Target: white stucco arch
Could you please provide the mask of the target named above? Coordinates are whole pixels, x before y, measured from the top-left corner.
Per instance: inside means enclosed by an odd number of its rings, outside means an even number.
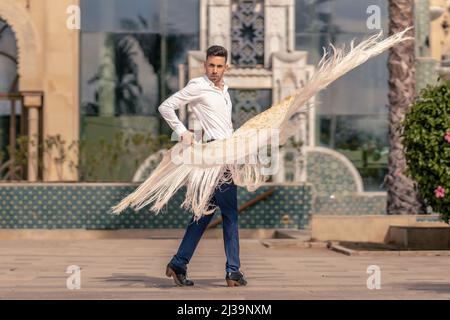
[[[10,26],[16,37],[18,52],[18,63],[19,85],[19,90],[38,89],[36,88],[23,88],[24,79],[27,83],[38,83],[39,75],[39,66],[38,57],[42,50],[42,46],[40,36],[31,16],[23,6],[15,0],[0,0],[0,17],[7,22]]]

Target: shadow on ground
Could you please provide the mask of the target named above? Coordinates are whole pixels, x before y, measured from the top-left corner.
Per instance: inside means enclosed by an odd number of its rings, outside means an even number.
[[[151,288],[170,289],[178,287],[174,283],[172,278],[164,277],[156,277],[137,275],[116,275],[108,277],[101,277],[93,278],[98,281],[110,283],[112,282],[117,283],[118,287],[125,288]],[[191,279],[195,282],[194,288],[200,286],[205,286],[210,287],[221,288],[226,287],[225,279],[212,278],[214,279],[204,278],[198,278],[196,279]]]
[[[404,287],[409,290],[426,291],[432,291],[436,293],[450,293],[450,284],[448,283],[425,282],[424,282],[418,282],[410,284],[409,284],[405,286]]]

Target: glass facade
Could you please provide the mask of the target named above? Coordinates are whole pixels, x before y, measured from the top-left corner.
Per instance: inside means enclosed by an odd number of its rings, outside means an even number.
[[[81,67],[81,139],[82,147],[81,180],[130,180],[142,158],[130,159],[130,154],[137,154],[133,148],[136,141],[152,143],[161,139],[160,134],[170,134],[168,126],[162,121],[157,113],[157,108],[162,101],[178,89],[179,65],[187,63],[187,50],[199,50],[199,0],[174,1],[156,0],[82,0]],[[113,157],[118,159],[111,167],[120,167],[116,174],[111,174],[110,170],[92,164],[112,161]],[[99,145],[103,145],[105,150],[101,156],[97,153]],[[152,150],[147,149],[146,156],[150,155]]]
[[[17,92],[18,86],[17,61],[17,45],[14,33],[9,25],[5,21],[0,18],[0,68],[1,72],[0,77],[0,92],[4,93],[9,92]]]
[[[363,178],[365,190],[372,191],[384,191],[383,180],[387,172],[388,136],[388,110],[386,106],[388,102],[388,78],[387,61],[388,53],[384,53],[359,67],[335,82],[317,96],[317,144],[337,150],[349,158],[359,171]],[[373,4],[380,9],[381,17],[381,27],[384,31],[385,36],[388,32],[388,23],[387,0],[296,0],[296,49],[308,51],[309,57],[309,63],[316,65],[319,61],[323,52],[323,47],[328,47],[329,43],[336,45],[349,44],[352,39],[360,40],[380,31],[367,29],[367,20],[374,12],[367,13],[367,8]]]
[[[187,51],[199,49],[200,25],[199,0],[168,1],[160,0],[81,0],[82,16],[81,51],[81,143],[81,180],[129,181],[145,155],[151,154],[152,148],[158,149],[162,134],[170,135],[171,130],[159,116],[157,108],[162,101],[179,88],[179,64],[187,65]],[[363,176],[365,190],[384,191],[383,180],[387,171],[388,137],[387,97],[388,87],[387,52],[351,72],[334,83],[317,97],[317,144],[337,150],[350,159]],[[308,51],[309,64],[317,64],[325,47],[332,43],[336,45],[347,44],[355,37],[358,41],[380,30],[369,30],[366,23],[372,13],[367,13],[367,8],[373,4],[381,10],[381,27],[387,35],[387,0],[295,0],[296,50]],[[232,63],[245,67],[254,67],[262,64],[264,47],[263,39],[264,1],[260,0],[231,1],[231,17]],[[235,105],[233,120],[236,129],[249,117],[270,105],[271,90],[234,90],[230,91]],[[144,146],[141,158],[130,159],[130,155],[140,154],[133,147],[134,141],[148,141],[153,145]],[[117,173],[111,173],[113,167],[119,167]]]
[[[17,45],[14,33],[10,26],[5,21],[0,18],[0,93],[4,94],[9,93],[16,93],[18,89],[17,54]],[[9,158],[8,153],[9,153],[8,148],[10,137],[10,119],[12,100],[6,99],[0,99],[0,166]],[[18,123],[21,110],[20,99],[16,103],[16,123]]]

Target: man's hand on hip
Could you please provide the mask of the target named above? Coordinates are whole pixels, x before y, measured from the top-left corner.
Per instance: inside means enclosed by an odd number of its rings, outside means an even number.
[[[181,136],[181,141],[186,145],[193,145],[194,141],[194,135],[193,133],[189,131],[185,131]]]

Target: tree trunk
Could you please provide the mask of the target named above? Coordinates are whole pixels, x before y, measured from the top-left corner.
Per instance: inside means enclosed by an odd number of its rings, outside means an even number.
[[[415,71],[414,67],[415,57],[415,52],[414,41],[404,41],[391,49],[389,53],[388,63],[389,75],[389,134],[390,148],[388,164],[388,174],[386,178],[386,184],[388,188],[387,211],[388,214],[422,214],[426,213],[426,209],[417,191],[415,182],[405,175],[406,164],[404,150],[401,138],[401,124],[410,105],[413,101],[415,94]],[[389,28],[389,33],[392,34],[414,25],[414,0],[389,0],[389,15],[390,19]],[[414,30],[411,30],[409,35],[414,36]]]

